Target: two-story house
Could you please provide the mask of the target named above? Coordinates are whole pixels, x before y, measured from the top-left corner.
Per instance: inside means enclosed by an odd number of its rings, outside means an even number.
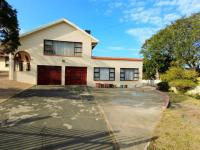
[[[106,84],[112,84],[118,87],[121,85],[126,85],[130,87],[134,86],[142,80],[142,67],[143,63],[142,59],[136,58],[123,58],[101,57],[92,56],[92,52],[93,48],[98,44],[98,40],[89,33],[81,29],[77,26],[66,19],[62,19],[57,21],[21,35],[20,40],[21,45],[13,56],[10,55],[10,62],[9,77],[11,80],[15,80],[21,82],[29,83],[37,85],[82,85],[95,86],[99,83]]]

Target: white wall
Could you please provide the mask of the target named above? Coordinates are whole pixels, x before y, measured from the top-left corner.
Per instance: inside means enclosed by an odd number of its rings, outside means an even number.
[[[4,57],[0,57],[0,71],[9,71],[9,67],[5,67],[5,58]]]
[[[60,23],[51,27],[24,37],[20,39],[21,46],[18,49],[18,51],[26,51],[30,54],[31,58],[31,71],[27,72],[14,72],[14,79],[21,82],[25,82],[33,84],[37,84],[37,65],[43,65],[62,66],[63,71],[62,72],[62,83],[65,84],[64,77],[65,79],[64,70],[65,66],[80,66],[87,67],[87,81],[89,86],[95,86],[95,81],[93,81],[93,67],[112,67],[116,68],[115,73],[116,71],[116,78],[115,76],[116,81],[109,81],[105,83],[111,82],[118,85],[123,84],[132,85],[138,82],[130,81],[119,82],[120,78],[120,68],[139,68],[140,76],[140,80],[142,80],[142,61],[121,61],[97,60],[91,59],[92,52],[91,43],[92,39],[76,29],[64,23]],[[72,57],[50,56],[45,56],[43,53],[43,45],[44,39],[59,40],[64,41],[83,42],[83,52],[82,57]]]

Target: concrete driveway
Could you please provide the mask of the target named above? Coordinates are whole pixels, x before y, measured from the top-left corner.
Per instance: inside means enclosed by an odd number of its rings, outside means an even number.
[[[48,86],[35,86],[11,98],[0,105],[0,150],[9,150],[13,149],[17,150],[26,149],[60,149],[76,149],[87,150],[91,149],[102,150],[119,149],[115,143],[115,136],[122,150],[123,149],[144,149],[145,144],[152,139],[151,134],[159,118],[161,111],[161,107],[163,102],[162,97],[150,89],[146,89],[142,88],[138,89],[94,89],[87,87],[70,87]],[[111,129],[113,133],[110,134]]]
[[[4,72],[0,71],[0,103],[4,102],[4,101],[10,97],[14,96],[15,94],[20,92],[20,91],[24,90],[33,86],[34,85],[19,82],[10,80],[8,78],[8,72]]]
[[[105,149],[116,149],[108,130],[107,125],[95,102],[94,98],[91,94],[91,89],[86,87],[80,87],[76,88],[68,87],[59,87],[35,86],[30,89],[25,91],[6,101],[0,105],[0,119],[1,123],[0,132],[0,149],[2,150],[43,149],[41,150],[48,149],[48,150],[55,149],[80,149],[85,150],[92,149],[96,149],[100,150]]]
[[[139,150],[143,150],[146,144],[150,141],[157,138],[151,136],[154,129],[159,120],[162,111],[161,110],[163,103],[163,97],[157,93],[151,88],[137,88],[135,89],[96,89],[93,93],[96,99],[101,106],[105,113],[106,118],[110,127],[114,132],[114,134],[121,149]]]

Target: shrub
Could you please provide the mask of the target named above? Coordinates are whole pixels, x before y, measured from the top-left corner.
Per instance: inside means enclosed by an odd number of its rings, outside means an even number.
[[[169,89],[169,87],[168,82],[161,82],[157,84],[157,89],[163,91],[168,91]]]
[[[198,78],[198,73],[194,70],[185,70],[184,73],[184,78],[190,80],[194,81],[195,82],[199,80],[197,80]]]
[[[200,94],[196,94],[198,95],[195,95],[195,98],[199,100],[200,100]]]
[[[193,88],[197,86],[197,84],[191,80],[183,79],[175,79],[177,80],[171,80],[173,81],[169,82],[169,84],[171,87],[175,87],[178,89],[176,90],[185,91],[189,89]]]
[[[163,82],[164,81],[169,82],[175,79],[183,79],[184,77],[183,78],[184,74],[184,69],[175,67],[171,67],[165,74],[163,74],[160,76]]]
[[[171,67],[166,73],[161,75],[161,79],[164,81],[170,82],[171,81],[177,79],[184,79],[191,80],[195,82],[196,82],[198,77],[198,73],[194,70],[188,70],[181,68],[175,67]]]

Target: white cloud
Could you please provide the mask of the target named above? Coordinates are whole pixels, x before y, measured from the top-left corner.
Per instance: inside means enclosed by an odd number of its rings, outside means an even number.
[[[118,46],[111,46],[107,47],[108,50],[119,51],[133,51],[138,50],[133,48],[128,47]]]
[[[170,6],[171,5],[172,6],[177,5],[177,0],[158,0],[155,4],[155,6]]]
[[[200,1],[198,0],[157,0],[157,3],[156,1],[155,6],[166,7],[174,7],[177,11],[178,14],[181,15],[179,14],[183,15],[187,15],[187,16],[200,11]]]
[[[158,8],[154,8],[146,9],[143,7],[137,7],[139,8],[134,8],[130,10],[126,11],[124,11],[124,15],[123,17],[125,21],[135,21],[139,23],[143,23],[158,24],[162,23],[162,20],[160,16],[159,17],[160,13],[160,9]]]
[[[200,1],[198,0],[178,0],[178,1],[177,3],[179,12],[183,15],[188,15],[186,16],[193,14],[191,13],[199,12],[200,10]]]
[[[132,22],[138,26],[145,26],[143,27],[135,28],[131,28],[126,31],[126,33],[132,36],[137,39],[141,42],[143,42],[158,30],[162,28],[179,18],[185,15],[188,16],[192,14],[193,13],[200,12],[200,0],[147,0],[104,0],[100,1],[103,2],[107,4],[107,9],[109,13],[114,13],[112,12],[117,11],[122,15],[118,18],[121,23],[126,22]]]
[[[133,28],[126,31],[126,33],[130,35],[139,40],[139,42],[143,43],[146,39],[150,38],[158,29],[159,28],[151,28],[145,27],[147,28],[143,27],[145,28]]]
[[[177,19],[181,17],[180,15],[172,13],[164,15],[163,21],[166,22],[163,24],[167,24],[171,22],[176,20]]]

